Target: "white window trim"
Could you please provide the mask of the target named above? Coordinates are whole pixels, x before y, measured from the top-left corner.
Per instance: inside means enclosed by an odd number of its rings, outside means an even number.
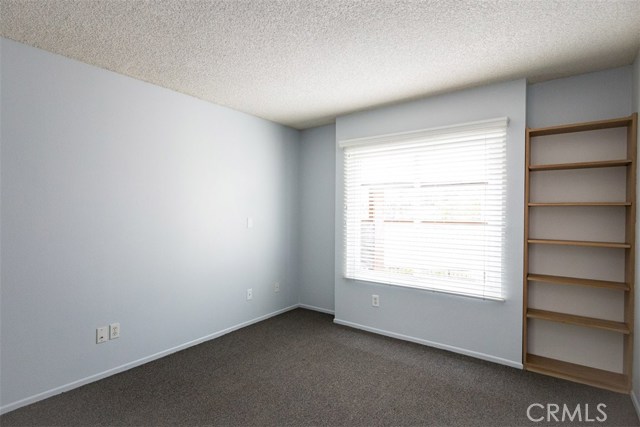
[[[392,143],[400,143],[432,136],[457,132],[473,131],[498,126],[508,127],[509,120],[508,117],[502,117],[491,119],[460,124],[436,127],[412,131],[386,134],[368,137],[346,139],[339,141],[339,147],[343,149],[348,147],[363,146],[367,146]]]

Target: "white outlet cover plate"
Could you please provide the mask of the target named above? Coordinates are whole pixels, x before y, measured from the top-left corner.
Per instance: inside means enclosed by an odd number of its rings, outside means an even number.
[[[274,292],[279,292],[280,288],[280,283],[278,282],[277,281],[274,285]]]
[[[372,295],[372,306],[377,307],[379,307],[379,295]]]
[[[252,289],[253,288],[249,288],[248,290],[247,288],[247,292],[246,296],[247,300],[251,300],[253,296]]]
[[[109,325],[109,339],[114,340],[112,339],[116,339],[120,337],[120,324],[118,323],[113,323]]]

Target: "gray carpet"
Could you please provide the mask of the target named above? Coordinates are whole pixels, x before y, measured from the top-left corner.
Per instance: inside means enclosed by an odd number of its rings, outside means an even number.
[[[396,340],[332,324],[332,316],[298,309],[142,366],[0,416],[1,426],[193,426],[200,425],[259,426],[281,425],[302,426],[321,425],[344,426],[472,426],[579,425],[640,426],[629,396],[522,371],[419,345]],[[595,408],[598,403],[606,403],[607,422],[530,422],[526,415],[527,407],[535,402],[566,404],[573,410],[577,404],[590,404],[590,418],[600,415]]]

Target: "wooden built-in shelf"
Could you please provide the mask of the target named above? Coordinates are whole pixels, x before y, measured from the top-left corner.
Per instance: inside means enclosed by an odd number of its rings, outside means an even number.
[[[529,170],[533,172],[536,171],[567,170],[578,169],[605,168],[616,167],[623,167],[632,164],[632,160],[626,159],[619,160],[596,161],[586,162],[569,163],[551,164],[537,164],[529,165]]]
[[[530,137],[544,136],[560,134],[580,132],[606,129],[622,127],[626,127],[632,125],[634,119],[632,115],[627,117],[596,121],[571,124],[547,127],[539,128],[529,128],[528,133]]]
[[[623,207],[630,206],[633,204],[630,202],[529,202],[528,205],[530,207]]]
[[[623,374],[562,361],[528,353],[525,357],[525,367],[528,371],[532,371],[584,384],[602,388],[616,392],[627,393],[630,391],[630,382],[629,377]]]
[[[539,128],[527,128],[525,136],[525,193],[524,226],[525,232],[523,290],[523,365],[527,370],[623,393],[629,393],[633,376],[634,338],[636,215],[637,112],[627,117]],[[534,245],[557,245],[556,255],[568,263],[572,255],[578,255],[588,262],[592,258],[606,263],[605,255],[611,255],[608,249],[575,254],[571,247],[583,247],[623,249],[624,263],[623,271],[612,265],[618,281],[599,280],[551,275],[550,265],[542,262],[534,267],[536,273],[531,272],[530,251]],[[622,242],[574,240],[560,240],[558,234],[550,235],[553,239],[537,238],[531,232],[530,215],[550,207],[580,207],[547,212],[553,215],[537,219],[539,227],[548,227],[552,220],[560,215],[578,220],[582,218],[593,216],[624,227],[624,237],[618,237]],[[609,317],[620,316],[618,321],[570,314],[572,303],[570,296],[560,296],[557,287],[567,285],[609,289],[623,297],[623,312],[602,316]],[[576,341],[576,351],[568,352],[565,361],[533,354],[528,351],[530,344],[539,354],[554,353],[553,344],[540,341],[539,335],[548,333],[545,328],[538,329],[536,334],[530,334],[531,325],[543,321],[557,324],[546,324],[550,329],[563,324],[578,325],[587,336],[593,337],[593,342],[583,342],[574,328],[563,328],[560,332],[570,340],[572,335]],[[575,352],[587,351],[590,345],[611,345],[611,354],[622,354],[620,373],[578,364],[584,358]],[[603,135],[602,144],[625,142],[627,153],[616,155],[617,159],[590,157],[593,161],[586,161],[581,151],[590,150],[589,155],[598,156],[602,152],[587,144],[582,148],[580,140],[590,141],[599,135],[579,133],[622,127],[624,131]],[[579,177],[572,172],[557,175],[553,183],[544,181],[546,171],[576,171],[600,168],[599,173],[581,176],[586,191],[581,201],[571,201],[572,192],[564,190],[565,199],[553,200],[555,181],[582,189],[574,180]],[[554,307],[533,308],[528,294],[532,286],[549,298],[558,297]],[[612,201],[604,201],[595,190],[602,179],[612,189],[616,186],[624,189],[625,196],[618,196]],[[620,344],[601,341],[598,333],[618,334]],[[588,238],[587,230],[575,226],[575,239]],[[590,305],[604,302],[598,292],[588,296]],[[558,162],[546,164],[532,164],[532,158],[542,155],[549,162]],[[581,265],[578,271],[569,274],[590,276],[590,269]],[[543,137],[574,133],[570,138],[547,139]],[[532,184],[536,185],[536,201],[532,200]],[[570,292],[585,293],[586,289],[575,288]],[[600,207],[616,207],[613,209],[600,209]],[[618,216],[624,212],[624,221]],[[564,157],[573,153],[573,158]],[[551,150],[550,145],[557,147]]]
[[[572,246],[592,247],[609,248],[614,248],[627,249],[631,248],[631,245],[626,243],[612,242],[586,241],[564,240],[542,239],[528,239],[527,242],[531,244],[542,244],[551,245]]]
[[[614,321],[595,318],[551,311],[529,308],[526,314],[527,318],[531,318],[569,324],[592,328],[600,329],[625,334],[629,334],[630,332],[629,326],[623,322]]]
[[[599,280],[578,278],[561,276],[534,274],[527,274],[527,280],[554,284],[567,285],[587,286],[591,287],[604,288],[624,291],[628,291],[629,287],[627,283],[621,282]]]

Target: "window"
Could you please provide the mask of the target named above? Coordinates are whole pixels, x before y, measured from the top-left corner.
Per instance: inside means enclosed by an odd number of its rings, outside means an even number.
[[[506,132],[508,119],[503,118],[444,128],[370,138],[343,141],[339,144],[344,150],[344,243],[345,247],[344,274],[346,278],[425,289],[490,299],[502,299],[503,260],[505,225],[506,167]]]

